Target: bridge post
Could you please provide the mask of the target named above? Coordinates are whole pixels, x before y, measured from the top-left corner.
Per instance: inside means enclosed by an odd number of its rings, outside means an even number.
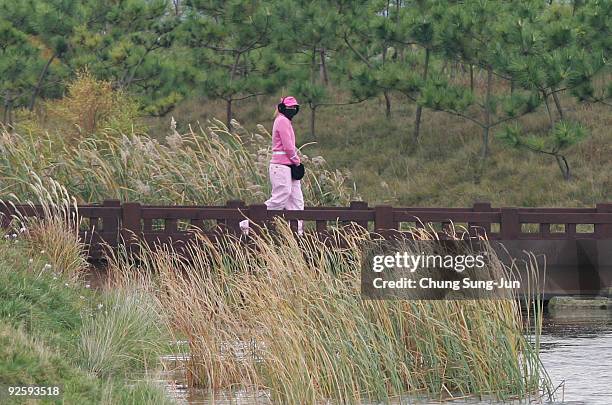
[[[14,214],[12,206],[11,206],[5,201],[0,201],[0,229],[4,229],[8,228],[12,220],[12,215]]]
[[[236,219],[229,219],[225,221],[226,228],[231,232],[238,234],[240,233],[240,229],[239,224],[241,220],[240,219],[234,220]],[[226,208],[233,208],[242,209],[243,212],[246,211],[246,207],[245,203],[241,200],[230,200],[226,202]]]
[[[469,226],[470,235],[475,236],[484,236],[480,234],[480,230],[484,231],[484,232],[488,238],[491,232],[491,222],[475,222],[472,224],[468,224]],[[488,212],[492,211],[490,202],[474,202],[472,211],[476,213],[481,212]]]
[[[521,227],[519,221],[518,212],[518,208],[503,207],[505,208],[501,208],[501,224],[500,235],[501,239],[511,240],[518,239],[521,232]]]
[[[595,237],[599,239],[612,239],[612,223],[606,223],[604,224],[595,224],[594,227]],[[596,205],[597,213],[612,213],[612,203],[600,203]]]
[[[367,210],[368,208],[368,203],[363,201],[351,201],[350,204],[350,209],[353,210]],[[367,230],[368,228],[368,222],[366,219],[365,221],[361,220],[359,221],[353,221],[355,222],[359,225]]]
[[[116,248],[119,236],[121,216],[121,211],[117,214],[106,214],[101,216],[102,226],[101,233],[99,233],[99,240],[95,242],[95,246],[90,247],[90,254],[96,255],[101,254],[103,247],[103,243],[107,244],[112,248]],[[105,199],[102,203],[102,207],[107,208],[121,208],[121,202],[117,199]]]
[[[594,234],[597,239],[596,244],[597,248],[599,277],[600,283],[599,287],[605,289],[607,294],[612,294],[612,269],[609,264],[612,264],[612,256],[610,253],[610,244],[612,244],[612,223],[605,223],[601,224],[595,224]],[[612,203],[601,203],[596,205],[596,209],[598,213],[612,213]]]
[[[140,203],[134,202],[127,202],[122,205],[122,212],[121,223],[122,227],[121,232],[121,236],[127,247],[133,250],[137,249],[138,242],[142,235],[141,214],[141,207]]]
[[[391,237],[393,230],[398,228],[396,223],[393,218],[393,207],[386,205],[380,205],[375,207],[375,231],[385,238]]]
[[[119,222],[121,218],[120,215],[103,215],[102,218],[102,231],[106,233],[107,232],[117,232],[119,228]],[[107,208],[114,207],[112,208],[120,207],[121,205],[120,201],[116,199],[104,199],[102,205],[103,207]]]
[[[267,218],[267,206],[264,204],[255,204],[248,207],[248,217],[255,226],[251,226],[251,231],[258,232],[260,231],[260,227],[262,228],[266,226]]]

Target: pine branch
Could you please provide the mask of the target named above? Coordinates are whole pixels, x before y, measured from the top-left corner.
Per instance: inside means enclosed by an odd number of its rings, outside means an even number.
[[[373,68],[371,64],[358,50],[353,47],[348,39],[346,33],[344,36],[344,40],[347,45],[352,52],[362,60],[367,67],[371,69]]]

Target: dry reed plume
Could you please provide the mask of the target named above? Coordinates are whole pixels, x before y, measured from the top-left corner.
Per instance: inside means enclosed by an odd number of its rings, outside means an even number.
[[[33,200],[22,201],[14,194],[9,195],[8,199],[0,201],[0,206],[4,206],[14,213],[11,219],[13,230],[27,237],[30,245],[48,258],[49,263],[54,272],[63,275],[72,280],[78,279],[88,266],[86,244],[79,238],[79,228],[81,220],[77,208],[76,199],[69,194],[65,187],[52,179],[45,181],[39,177],[35,173],[31,173],[31,179],[29,186],[31,193],[35,196]],[[38,209],[40,210],[37,216],[30,215]],[[19,209],[16,204],[21,204],[24,208]]]
[[[268,163],[271,156],[270,135],[261,125],[258,133],[253,134],[236,124],[232,133],[220,122],[214,119],[204,128],[191,129],[185,134],[178,133],[173,123],[170,133],[163,142],[143,134],[130,133],[124,134],[110,129],[75,139],[45,132],[18,133],[4,129],[0,132],[0,193],[11,192],[22,198],[33,198],[29,185],[32,171],[41,177],[55,179],[81,202],[98,202],[109,198],[153,204],[222,204],[231,199],[240,199],[250,202],[262,202],[269,194]],[[346,205],[355,195],[346,173],[329,169],[323,158],[304,156],[309,169],[304,184],[306,203],[314,205]]]

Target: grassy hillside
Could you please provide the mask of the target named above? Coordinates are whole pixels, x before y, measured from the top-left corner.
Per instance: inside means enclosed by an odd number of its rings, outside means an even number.
[[[24,235],[14,236],[0,234],[0,388],[0,404],[26,403],[26,399],[9,398],[5,390],[10,386],[61,386],[62,397],[48,397],[40,403],[95,404],[159,404],[170,403],[162,389],[143,380],[144,365],[137,360],[149,352],[149,368],[155,364],[146,345],[153,337],[146,331],[153,325],[142,315],[146,312],[130,304],[129,300],[113,292],[103,295],[86,288],[85,284],[65,276],[51,265],[49,255],[43,250],[39,251]],[[135,313],[129,324],[116,314],[119,308]],[[94,366],[104,364],[104,368]],[[109,318],[115,321],[110,325]]]
[[[560,98],[567,118],[579,120],[590,130],[591,135],[584,141],[568,150],[567,155],[574,177],[569,181],[564,180],[553,157],[527,151],[510,149],[492,136],[491,143],[491,154],[480,177],[477,172],[481,142],[481,129],[469,121],[441,112],[424,110],[420,146],[405,153],[400,148],[401,138],[411,141],[415,106],[402,98],[396,97],[392,99],[392,114],[390,118],[385,117],[384,99],[366,101],[356,105],[322,107],[317,110],[316,139],[309,135],[309,109],[305,105],[294,121],[299,145],[316,140],[317,144],[302,149],[308,155],[323,155],[332,168],[346,168],[350,170],[360,195],[371,204],[380,203],[416,206],[469,206],[476,200],[490,201],[494,206],[589,206],[612,199],[612,114],[609,106],[598,104],[580,104],[566,94]],[[204,100],[192,100],[181,105],[167,117],[148,121],[153,135],[165,134],[171,115],[182,126],[212,117],[224,117],[224,107],[222,103]],[[260,123],[270,130],[276,98],[264,97],[236,103],[235,118],[250,130]],[[543,106],[538,111],[519,120],[528,129],[540,133],[546,129],[548,118]]]

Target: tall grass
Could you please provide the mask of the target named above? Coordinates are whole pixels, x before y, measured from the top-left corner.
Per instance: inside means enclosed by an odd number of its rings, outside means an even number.
[[[105,294],[104,298],[90,317],[85,317],[81,328],[77,351],[81,366],[85,369],[97,375],[105,377],[123,375],[128,375],[134,370],[141,370],[154,369],[159,363],[159,356],[169,348],[168,338],[169,333],[165,326],[164,318],[160,316],[159,307],[152,296],[143,291],[135,289],[119,289]]]
[[[168,351],[170,336],[156,298],[134,284],[128,289],[107,291],[103,294],[89,290],[80,279],[88,266],[84,246],[78,235],[80,220],[75,199],[57,182],[51,179],[44,180],[32,174],[30,188],[36,199],[24,202],[31,207],[35,204],[42,208],[42,218],[28,217],[24,210],[18,211],[12,219],[13,232],[4,237],[4,230],[0,230],[0,340],[0,384],[27,385],[63,385],[66,403],[150,404],[171,403],[161,388],[153,384],[148,377],[161,367],[160,354]],[[126,378],[135,378],[140,381],[132,387],[127,383]],[[11,200],[2,203],[15,207],[17,197],[13,195]]]
[[[30,173],[29,189],[34,198],[26,201],[20,200],[18,196],[12,193],[7,200],[0,200],[0,204],[12,209],[15,213],[12,219],[13,229],[26,237],[30,246],[44,254],[54,272],[62,275],[74,281],[80,277],[88,266],[86,246],[79,236],[79,226],[81,219],[78,213],[76,201],[63,186],[53,179],[43,180],[34,173]],[[41,208],[40,216],[28,216],[26,212],[17,208],[16,203],[29,207],[33,210],[35,205]]]
[[[164,388],[155,382],[141,381],[134,384],[128,387],[121,387],[109,380],[103,392],[102,398],[100,400],[99,405],[114,405],[118,404],[125,405],[170,405],[178,403],[172,399],[164,392]]]
[[[3,129],[0,134],[0,195],[9,191],[22,198],[33,198],[30,188],[31,172],[55,179],[81,202],[97,202],[108,198],[162,204],[223,204],[230,199],[240,199],[250,202],[263,202],[269,195],[268,165],[271,155],[270,134],[261,126],[256,133],[250,133],[236,123],[234,132],[229,132],[221,122],[212,119],[206,127],[190,128],[182,135],[173,126],[163,142],[143,134],[119,133],[110,129],[69,141],[57,134],[47,133],[31,133],[21,134]],[[307,203],[317,205],[345,205],[356,195],[350,184],[347,173],[329,169],[322,157],[304,158],[309,169],[303,187]]]
[[[336,247],[332,249],[312,234],[294,240],[287,225],[278,223],[276,237],[265,232],[249,246],[230,236],[215,244],[200,235],[184,254],[168,248],[155,251],[144,249],[145,265],[140,270],[155,273],[158,295],[177,333],[188,338],[190,353],[187,368],[189,383],[213,391],[235,388],[268,390],[275,403],[301,404],[332,400],[342,403],[358,403],[363,400],[388,401],[396,397],[423,395],[440,399],[475,395],[501,398],[524,397],[534,394],[547,379],[538,357],[538,342],[526,337],[527,332],[540,336],[540,307],[530,319],[531,324],[524,325],[520,306],[515,299],[450,301],[363,300],[360,295],[361,249],[371,238],[364,230],[335,232]],[[132,273],[139,269],[126,257],[118,257],[109,271],[120,273],[126,267]]]
[[[260,203],[269,197],[268,163],[271,157],[271,136],[261,124],[253,131],[248,131],[237,122],[232,122],[232,132],[221,122],[213,118],[209,119],[203,127],[198,123],[182,126],[183,132],[179,133],[174,118],[159,132],[152,136],[147,135],[145,125],[137,116],[137,104],[121,90],[114,90],[111,83],[96,79],[86,71],[78,74],[76,79],[68,85],[68,93],[63,99],[45,101],[43,110],[36,113],[21,111],[19,123],[13,128],[0,127],[0,198],[11,192],[23,200],[35,197],[29,185],[32,172],[44,179],[53,178],[80,202],[98,202],[109,198],[155,204],[224,204],[227,200],[236,199]],[[304,151],[303,160],[309,169],[303,182],[306,203],[313,205],[346,205],[356,194],[347,171],[331,169],[321,156],[308,157],[309,149]]]

